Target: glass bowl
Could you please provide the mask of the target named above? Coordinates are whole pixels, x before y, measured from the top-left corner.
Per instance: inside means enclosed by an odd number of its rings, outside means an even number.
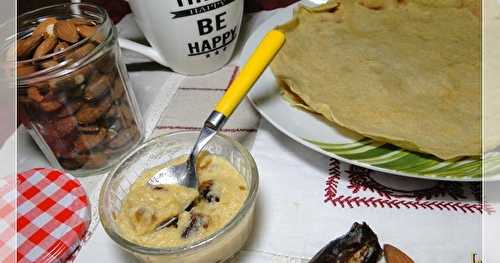
[[[223,262],[235,255],[244,245],[252,229],[256,196],[258,188],[258,173],[255,162],[249,152],[239,143],[223,135],[216,135],[204,149],[209,152],[227,159],[244,178],[249,186],[249,193],[241,209],[227,225],[207,238],[183,247],[167,248],[149,248],[131,242],[120,236],[120,230],[113,217],[121,208],[122,200],[126,195],[129,188],[144,170],[167,162],[182,155],[189,154],[200,132],[181,132],[157,137],[141,145],[121,160],[111,172],[107,178],[100,192],[99,209],[100,218],[103,226],[108,235],[122,248],[136,256],[140,261],[149,263],[182,262]]]

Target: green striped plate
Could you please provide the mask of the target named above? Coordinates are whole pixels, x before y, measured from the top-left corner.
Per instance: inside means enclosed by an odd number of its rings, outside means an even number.
[[[403,174],[416,176],[418,177],[423,176],[447,179],[480,179],[482,175],[484,166],[485,175],[492,175],[499,171],[500,165],[500,155],[489,156],[482,161],[480,159],[466,158],[462,158],[450,161],[444,161],[429,155],[408,151],[392,145],[382,143],[366,138],[352,143],[341,143],[337,144],[331,143],[324,143],[312,140],[307,141],[325,151],[364,166],[373,166],[393,173],[397,172]]]

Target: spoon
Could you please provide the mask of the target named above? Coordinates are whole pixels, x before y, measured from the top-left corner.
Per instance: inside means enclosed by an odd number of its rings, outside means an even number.
[[[199,154],[207,144],[217,133],[221,129],[251,88],[273,59],[285,42],[285,35],[281,31],[273,30],[266,34],[266,35],[238,75],[227,90],[223,97],[216,106],[215,110],[212,112],[206,120],[198,138],[186,162],[176,165],[164,168],[155,174],[147,183],[153,187],[168,184],[175,184],[196,189],[198,188],[198,179],[196,175],[196,161]],[[161,229],[169,225],[176,220],[176,216],[158,225],[156,229]]]

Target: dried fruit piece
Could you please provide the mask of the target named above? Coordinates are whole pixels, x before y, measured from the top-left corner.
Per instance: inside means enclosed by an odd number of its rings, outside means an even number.
[[[34,34],[38,34],[43,36],[46,38],[51,37],[49,36],[54,36],[54,32],[53,30],[54,24],[58,21],[56,18],[52,17],[48,17],[39,24],[38,25],[35,29],[33,33]]]
[[[112,104],[112,101],[110,96],[105,96],[104,98],[97,102],[97,104],[91,103],[87,103],[83,105],[81,109],[77,112],[76,117],[81,124],[90,124],[95,122],[108,111]]]
[[[57,44],[58,43],[57,38],[53,36],[49,36],[37,47],[33,56],[34,59],[39,58],[51,52]]]
[[[391,245],[385,243],[384,248],[384,255],[387,263],[414,263],[414,261],[407,255],[403,252],[397,248]]]
[[[378,262],[382,255],[382,248],[381,248],[376,235],[369,227],[366,223],[360,224],[354,223],[349,232],[345,235],[332,241],[318,252],[309,263],[346,262],[352,262],[367,263]]]
[[[33,34],[27,38],[19,40],[18,39],[17,46],[17,57],[20,58],[28,58],[37,47],[43,40],[43,36],[40,34]]]
[[[54,50],[54,53],[60,52],[64,50],[69,47],[69,44],[63,41],[59,41],[57,45],[55,46],[53,52]]]
[[[111,78],[107,75],[99,75],[96,77],[91,79],[84,92],[84,99],[88,101],[92,101],[97,99],[106,93],[111,84]]]
[[[91,169],[95,169],[103,167],[107,164],[108,159],[107,155],[102,152],[97,152],[95,153],[89,154],[88,158],[85,164],[84,163],[84,168]]]
[[[77,30],[75,26],[72,22],[65,20],[60,20],[55,23],[54,27],[54,31],[57,37],[63,40],[71,43],[75,43],[79,40],[79,36]]]
[[[84,25],[78,25],[77,28],[78,33],[84,38],[92,37],[96,32],[97,29],[96,26]]]
[[[114,81],[113,86],[111,90],[111,96],[114,101],[116,101],[123,97],[125,91],[122,80],[121,79],[119,76],[117,76]]]
[[[18,64],[17,67],[17,76],[19,77],[23,77],[34,73],[38,70],[37,69],[35,66],[26,64]]]
[[[60,118],[72,115],[79,110],[83,103],[81,100],[73,100],[65,104],[62,109],[58,112],[57,117]]]
[[[207,216],[197,213],[193,213],[192,212],[191,217],[189,224],[183,232],[182,231],[181,237],[186,239],[187,238],[188,238],[196,232],[200,230],[202,228],[200,227],[207,228],[208,226],[209,220]]]
[[[138,130],[134,127],[126,129],[122,129],[112,140],[108,142],[108,146],[112,149],[117,149],[122,147],[129,143],[134,141],[138,134]]]
[[[106,136],[106,129],[102,128],[97,133],[93,134],[82,134],[76,139],[74,143],[75,149],[79,152],[83,152],[94,148],[102,143]]]
[[[220,200],[220,198],[212,192],[212,188],[214,183],[213,180],[208,180],[201,183],[198,188],[199,193],[202,198],[211,203],[212,202],[219,202]]]

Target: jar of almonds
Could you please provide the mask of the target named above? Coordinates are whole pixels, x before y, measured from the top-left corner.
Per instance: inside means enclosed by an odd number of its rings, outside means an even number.
[[[66,170],[76,175],[90,175],[104,172],[119,158],[141,142],[143,138],[143,127],[136,100],[129,83],[127,72],[120,58],[120,50],[117,43],[117,32],[105,10],[91,4],[61,4],[42,8],[18,16],[17,51],[17,88],[19,111],[18,116],[48,160],[54,167]]]

